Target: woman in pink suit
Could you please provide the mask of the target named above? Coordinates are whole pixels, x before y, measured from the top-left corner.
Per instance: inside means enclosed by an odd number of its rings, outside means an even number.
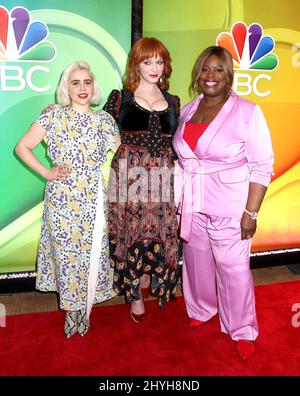
[[[231,54],[223,47],[213,46],[203,51],[198,58],[194,68],[193,89],[199,96],[182,109],[178,129],[172,142],[178,158],[175,170],[175,199],[181,225],[180,234],[184,242],[183,291],[191,327],[198,327],[218,313],[222,332],[227,333],[236,342],[238,354],[244,359],[248,358],[256,351],[254,342],[258,335],[258,325],[256,316],[253,280],[250,269],[250,255],[251,241],[256,229],[258,212],[270,181],[273,170],[274,157],[269,129],[259,106],[236,95],[231,89],[233,78],[233,67]]]

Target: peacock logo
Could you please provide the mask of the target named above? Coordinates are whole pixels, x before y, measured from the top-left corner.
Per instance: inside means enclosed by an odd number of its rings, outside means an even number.
[[[53,44],[45,39],[48,37],[49,31],[47,26],[44,22],[36,20],[31,22],[31,17],[29,12],[26,8],[18,6],[13,8],[10,12],[5,8],[0,5],[0,62],[36,62],[47,62],[53,59],[56,54],[56,50]]]
[[[254,23],[247,27],[242,21],[234,24],[231,30],[231,33],[223,32],[219,34],[216,40],[217,45],[226,48],[232,55],[234,62],[234,68],[237,69],[243,70],[270,71],[275,69],[278,64],[278,58],[273,52],[275,45],[273,38],[267,35],[263,36],[263,29],[260,24]]]

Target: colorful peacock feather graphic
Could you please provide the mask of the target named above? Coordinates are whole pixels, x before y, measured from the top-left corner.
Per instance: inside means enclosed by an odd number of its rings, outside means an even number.
[[[49,33],[47,25],[41,21],[31,21],[31,16],[27,9],[19,6],[14,8],[9,12],[6,8],[0,6],[0,62],[17,61],[50,61],[56,56],[56,50],[54,45],[46,40]]]
[[[232,55],[234,62],[235,69],[250,70],[274,70],[278,64],[278,58],[273,52],[275,45],[273,38],[270,36],[264,36],[262,27],[257,23],[253,23],[248,27],[242,21],[234,24],[231,30],[231,33],[223,32],[219,34],[216,41],[217,45],[226,48]]]

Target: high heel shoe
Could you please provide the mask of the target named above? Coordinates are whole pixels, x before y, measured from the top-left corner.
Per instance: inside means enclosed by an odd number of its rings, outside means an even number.
[[[146,313],[147,312],[145,312],[141,314],[136,314],[131,311],[130,310],[130,315],[132,319],[135,323],[140,323],[144,320]]]
[[[80,310],[79,312],[77,322],[78,320],[78,331],[81,336],[84,336],[88,331],[90,327],[90,322],[87,317],[87,312],[84,310]]]
[[[249,358],[254,354],[255,350],[255,345],[254,341],[247,340],[243,339],[241,339],[237,341],[237,351],[239,355],[243,360],[247,360]]]
[[[190,327],[193,328],[201,326],[204,322],[193,318],[190,318]]]
[[[78,330],[78,311],[66,311],[66,314],[64,326],[64,332],[67,337],[68,338],[69,338],[75,334]]]

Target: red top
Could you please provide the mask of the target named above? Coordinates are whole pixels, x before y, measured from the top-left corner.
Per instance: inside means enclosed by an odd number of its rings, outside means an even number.
[[[183,138],[193,151],[195,150],[198,141],[206,129],[208,125],[207,123],[198,123],[186,122],[185,127],[184,133],[183,134]]]

